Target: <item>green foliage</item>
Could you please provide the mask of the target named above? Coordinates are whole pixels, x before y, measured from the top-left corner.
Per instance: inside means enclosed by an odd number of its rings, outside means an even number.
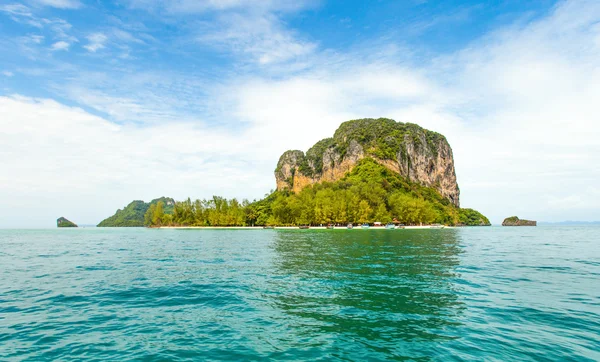
[[[359,223],[371,223],[377,221],[384,223],[394,220],[408,225],[438,223],[453,225],[460,223],[467,225],[481,225],[489,222],[484,216],[471,209],[458,209],[434,189],[425,187],[411,182],[369,158],[365,158],[359,162],[353,170],[342,179],[332,183],[321,183],[310,186],[297,193],[286,191],[275,191],[258,201],[240,203],[235,199],[229,200],[215,196],[211,199],[191,201],[190,199],[175,203],[172,215],[160,212],[161,203],[149,207],[145,220],[150,220],[150,226],[240,226],[263,225],[307,225]]]
[[[163,212],[166,214],[170,214],[173,212],[174,200],[170,198],[162,197],[148,203],[138,200],[132,202],[122,210],[120,209],[112,216],[104,220],[97,225],[99,227],[141,227],[145,225],[149,225],[148,220],[145,219],[145,214],[152,205],[156,206],[159,202],[163,202]]]
[[[159,202],[155,207],[150,207],[147,211],[144,219],[150,222],[146,226],[239,226],[253,225],[260,216],[260,205],[251,205],[246,199],[241,203],[236,199],[229,200],[214,195],[213,198],[206,200],[196,200],[193,202],[189,199],[179,202],[175,202],[172,214],[167,214],[163,212],[163,203]]]
[[[416,124],[397,122],[391,119],[383,118],[377,119],[361,119],[344,122],[336,131],[333,138],[333,143],[342,156],[346,153],[350,141],[355,140],[364,147],[367,152],[380,159],[397,159],[398,153],[406,155],[405,137],[408,135],[410,140],[417,144],[421,144],[423,138],[433,153],[437,156],[437,146],[440,141],[445,141],[445,137],[440,134],[422,128]]]
[[[491,225],[489,219],[477,211],[469,208],[459,209],[459,220],[460,224],[468,225],[473,226],[487,226]]]

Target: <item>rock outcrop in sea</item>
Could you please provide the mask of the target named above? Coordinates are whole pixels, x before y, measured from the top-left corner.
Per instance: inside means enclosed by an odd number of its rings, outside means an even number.
[[[537,226],[537,221],[535,221],[520,219],[516,216],[505,218],[501,226]]]
[[[57,219],[57,227],[61,228],[64,227],[78,227],[76,224],[67,219],[63,217],[61,217]]]
[[[455,206],[460,207],[459,197],[460,193],[456,177],[452,150],[444,135],[427,130],[415,124],[397,122],[390,119],[381,118],[379,119],[362,119],[345,122],[337,129],[333,137],[319,141],[305,153],[298,150],[286,151],[280,158],[275,171],[277,190],[290,189],[296,193],[309,185],[325,181],[332,182],[339,180],[354,168],[361,159],[368,157],[389,169],[413,182],[435,189]]]

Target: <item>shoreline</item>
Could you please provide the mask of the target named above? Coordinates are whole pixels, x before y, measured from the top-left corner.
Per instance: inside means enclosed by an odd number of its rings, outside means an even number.
[[[334,227],[333,229],[329,229],[324,226],[319,226],[311,227],[308,229],[301,229],[297,226],[281,226],[273,227],[273,229],[266,229],[261,226],[185,226],[166,226],[156,227],[156,229],[194,229],[223,230],[406,230],[429,229],[442,229],[442,228],[429,225],[422,226],[405,226],[404,229],[388,229],[384,227],[372,227],[365,229],[359,226],[349,229],[345,226],[341,227]],[[454,226],[444,226],[443,229],[452,229],[457,228]]]

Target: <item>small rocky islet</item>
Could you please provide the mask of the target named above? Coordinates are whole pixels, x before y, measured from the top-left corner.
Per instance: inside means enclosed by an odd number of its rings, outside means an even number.
[[[57,219],[57,227],[60,228],[77,227],[79,226],[64,217],[61,217]]]
[[[502,226],[537,226],[537,221],[527,220],[523,219],[519,219],[519,217],[515,216],[510,216],[512,217],[505,218],[502,224]]]

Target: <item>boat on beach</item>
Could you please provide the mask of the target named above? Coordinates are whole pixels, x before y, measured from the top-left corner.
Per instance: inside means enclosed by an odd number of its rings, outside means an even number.
[[[354,224],[350,223],[347,225],[347,229],[353,229],[353,225]]]
[[[386,224],[385,228],[391,230],[396,228],[394,224],[393,223],[389,223],[387,224]]]
[[[370,227],[371,226],[367,223],[365,223],[361,225],[361,228],[364,229],[369,229]]]

